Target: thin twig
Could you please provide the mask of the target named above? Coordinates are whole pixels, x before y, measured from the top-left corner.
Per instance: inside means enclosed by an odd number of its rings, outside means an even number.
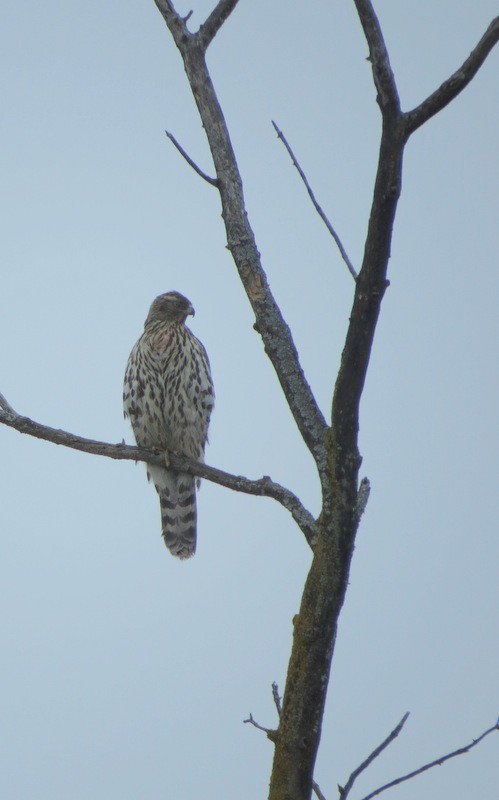
[[[364,477],[361,481],[358,491],[357,496],[356,508],[355,510],[358,523],[363,515],[367,506],[370,494],[370,482],[368,478]]]
[[[256,722],[251,713],[250,712],[249,718],[242,721],[245,724],[250,724],[259,730],[265,733],[270,740],[275,742],[277,734],[277,730],[267,728],[263,726]]]
[[[312,783],[312,788],[316,795],[318,799],[319,800],[326,800],[325,796],[322,792],[318,784],[313,780]]]
[[[275,741],[277,734],[276,730],[267,728],[262,726],[255,721],[251,713],[250,712],[249,718],[243,721],[245,723],[250,723],[256,728],[266,733],[269,739]],[[272,693],[278,716],[280,719],[281,709],[281,703],[280,698],[278,692],[278,687],[276,682],[272,682]]]
[[[357,778],[388,746],[400,733],[409,716],[409,711],[402,718],[398,724],[378,747],[352,772],[344,787],[339,787],[340,796],[341,800],[346,800],[349,793],[352,788],[354,783]]]
[[[281,699],[279,695],[279,691],[277,683],[273,681],[272,686],[272,693],[275,706],[277,711],[278,717],[280,717],[282,708]]]
[[[317,535],[317,528],[314,518],[293,492],[271,480],[267,475],[254,481],[241,476],[237,476],[177,454],[168,453],[172,469],[195,475],[222,486],[243,493],[272,498],[288,510],[304,534],[310,547],[314,548]],[[131,460],[164,465],[164,454],[124,444],[111,444],[81,437],[65,431],[40,424],[15,412],[6,399],[0,393],[0,423],[33,437],[91,454],[122,460]]]
[[[166,135],[174,145],[179,152],[196,173],[208,183],[214,187],[218,187],[218,183],[217,179],[211,177],[201,170],[200,168],[190,157],[171,132],[165,130]]]
[[[318,214],[323,221],[334,240],[339,250],[341,255],[355,281],[357,278],[357,273],[339,237],[322,208],[319,204],[311,187],[287,140],[285,136],[274,121],[271,122],[276,132],[278,137],[283,143],[308,192],[310,198]]]
[[[486,737],[494,731],[499,730],[499,719],[495,725],[487,730],[469,744],[426,764],[421,767],[382,786],[365,796],[362,800],[369,800],[390,788],[408,780],[436,766],[440,766],[447,761],[455,757],[466,753],[476,746]]]
[[[266,733],[267,736],[270,740],[275,742],[278,732],[278,731],[266,728],[257,723],[250,712],[249,719],[242,721],[245,723],[249,723],[259,730]],[[278,686],[276,682],[272,682],[272,695],[279,719],[280,718],[282,709]],[[318,784],[313,779],[312,784],[312,788],[318,799],[319,800],[326,800]]]

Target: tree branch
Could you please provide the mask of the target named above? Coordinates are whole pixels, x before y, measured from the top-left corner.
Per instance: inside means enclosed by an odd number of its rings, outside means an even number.
[[[316,461],[323,489],[323,504],[318,523],[318,535],[298,614],[294,617],[294,634],[274,755],[269,797],[273,800],[309,800],[322,723],[339,615],[344,601],[359,520],[367,498],[368,485],[357,487],[361,460],[358,448],[359,408],[383,297],[388,285],[387,274],[395,216],[401,187],[403,153],[408,134],[406,117],[401,113],[397,88],[381,30],[370,0],[354,0],[369,48],[370,60],[383,121],[377,172],[362,265],[355,284],[355,295],[331,409],[331,428],[327,424],[305,378],[290,331],[271,293],[245,209],[242,181],[226,125],[205,61],[205,50],[211,34],[190,34],[178,16],[172,17],[170,2],[162,13],[180,53],[211,150],[217,178],[228,245],[256,319],[255,327],[261,336],[299,430]],[[167,0],[155,0],[160,10]],[[216,6],[231,9],[231,2]]]
[[[442,85],[417,107],[404,115],[407,133],[408,137],[417,129],[446,106],[468,85],[484,62],[486,58],[499,40],[499,17],[496,17],[491,23],[485,33],[469,56],[458,70],[451,75]]]
[[[245,723],[249,723],[259,730],[266,733],[268,738],[275,743],[276,742],[279,731],[274,729],[269,729],[258,724],[254,719],[250,712],[249,718],[243,721]],[[282,710],[281,701],[279,694],[278,686],[276,682],[272,682],[272,694],[278,717],[280,719]],[[312,782],[312,788],[318,800],[326,800],[319,786],[314,779]]]
[[[4,396],[4,395],[0,393],[0,413],[4,412],[3,413],[7,415],[16,415],[16,413],[12,406],[8,402]]]
[[[177,43],[183,38],[193,37],[187,27],[187,21],[190,15],[183,19],[176,11],[173,4],[170,0],[154,0],[157,7],[163,17],[171,32],[175,42]]]
[[[274,682],[272,684],[272,693],[274,702],[278,716],[280,717],[282,709],[281,698],[279,695],[278,683]]]
[[[388,54],[378,20],[370,0],[354,0],[369,48],[369,60],[371,61],[374,81],[378,94],[378,102],[382,111],[389,109],[400,111],[400,102],[394,76],[391,67]]]
[[[274,499],[288,510],[304,534],[310,547],[314,548],[317,535],[317,527],[314,518],[293,492],[273,481],[267,476],[254,480],[234,475],[175,453],[168,453],[170,464],[175,471],[189,473],[237,492]],[[0,393],[0,423],[15,429],[21,433],[86,453],[107,457],[118,460],[127,460],[140,461],[165,466],[165,455],[160,453],[124,444],[111,444],[81,437],[65,431],[40,424],[16,412]]]
[[[204,54],[209,45],[238,3],[238,0],[220,0],[196,33],[192,34],[188,29],[186,24],[192,13],[191,11],[186,17],[181,17],[175,9],[173,3],[169,0],[153,0],[162,15],[180,51],[188,40],[194,41]]]
[[[198,165],[194,162],[173,135],[173,134],[166,130],[165,129],[165,133],[167,137],[173,144],[186,161],[198,175],[211,185],[218,188],[218,182],[216,179],[209,176],[200,169]]]
[[[351,790],[356,779],[388,746],[400,733],[409,716],[409,711],[402,718],[398,724],[379,746],[353,771],[344,787],[339,787],[340,800],[345,800]]]
[[[366,509],[370,494],[370,483],[368,478],[366,476],[361,480],[357,495],[356,510],[357,524],[358,524]]]
[[[331,426],[327,434],[327,482],[323,483],[323,504],[319,522],[319,533],[311,567],[306,580],[299,612],[295,619],[293,642],[285,687],[279,737],[275,750],[269,797],[273,800],[308,800],[320,736],[338,621],[348,585],[350,565],[361,512],[367,491],[366,485],[358,498],[358,476],[361,459],[358,448],[359,408],[383,296],[388,284],[386,279],[394,219],[401,187],[402,158],[405,139],[397,92],[386,49],[371,3],[366,0],[355,0],[368,43],[383,122],[377,173],[362,266],[356,281],[354,300],[331,408]]]
[[[313,780],[312,783],[312,788],[318,799],[319,800],[326,800],[325,796],[322,792],[319,786],[315,780]]]
[[[236,7],[238,0],[220,0],[199,30],[197,36],[203,50],[206,50],[209,45],[233,10]]]
[[[486,737],[494,731],[499,730],[499,719],[495,725],[487,730],[469,744],[426,764],[418,769],[396,779],[382,786],[365,796],[362,800],[369,800],[390,788],[408,780],[436,766],[441,765],[450,759],[466,753],[476,746]]]
[[[323,480],[327,470],[325,440],[327,425],[303,372],[291,333],[271,292],[246,212],[241,178],[224,117],[213,86],[205,60],[203,32],[200,28],[200,39],[188,32],[177,14],[173,14],[171,4],[165,0],[155,0],[182,56],[185,69],[210,147],[216,172],[228,245],[239,273],[240,278],[256,318],[255,328],[262,338],[266,352],[273,365],[288,404],[301,434],[315,461]],[[209,35],[217,30],[235,4],[227,0],[218,4],[214,11],[215,16],[208,27]]]
[[[256,722],[251,713],[250,712],[249,718],[242,721],[245,724],[250,724],[259,730],[265,733],[270,740],[274,742],[276,741],[277,733],[276,729],[270,729],[263,726]]]
[[[322,208],[317,201],[314,193],[284,134],[278,127],[276,123],[272,120],[272,124],[276,132],[278,137],[283,143],[308,192],[310,198],[318,214],[323,221],[334,240],[346,265],[355,281],[357,274],[339,237]]]

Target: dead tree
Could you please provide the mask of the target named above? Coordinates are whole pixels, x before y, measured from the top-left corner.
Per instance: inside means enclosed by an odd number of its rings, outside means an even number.
[[[275,750],[269,797],[273,800],[306,800],[310,795],[339,616],[344,600],[355,538],[365,498],[365,483],[359,493],[360,452],[358,447],[359,407],[383,296],[388,285],[387,274],[393,227],[401,189],[403,150],[411,135],[459,94],[472,79],[499,38],[499,18],[495,19],[463,65],[419,106],[407,112],[402,111],[397,86],[377,17],[369,0],[354,0],[367,42],[382,120],[382,131],[372,205],[362,265],[356,279],[351,317],[333,396],[330,421],[325,421],[305,380],[291,335],[269,287],[244,206],[241,180],[224,117],[204,58],[211,42],[237,4],[237,0],[221,0],[197,32],[192,34],[169,0],[155,0],[179,51],[211,149],[229,248],[255,315],[255,323],[301,434],[314,459],[322,489],[322,504],[313,559],[303,592],[299,613],[294,620],[294,636],[278,730],[274,736]]]
[[[221,0],[196,32],[189,31],[189,16],[181,17],[169,0],[154,0],[179,51],[212,154],[215,176],[205,175],[170,133],[169,137],[200,176],[219,193],[228,246],[255,317],[255,324],[301,435],[315,462],[322,491],[322,508],[316,521],[293,493],[267,478],[253,481],[174,456],[171,464],[237,491],[273,497],[290,511],[314,553],[305,584],[299,611],[294,621],[294,635],[282,705],[275,689],[279,718],[277,730],[265,730],[275,747],[269,800],[309,800],[312,790],[323,797],[313,778],[339,617],[344,600],[356,534],[369,492],[367,479],[359,480],[361,461],[358,444],[359,408],[382,301],[388,285],[387,273],[394,222],[400,194],[404,148],[411,135],[448,104],[469,84],[499,39],[499,17],[492,22],[465,62],[415,109],[403,111],[380,26],[370,0],[353,0],[366,38],[382,123],[379,157],[363,260],[357,273],[307,183],[311,198],[333,234],[354,280],[353,305],[332,401],[330,419],[325,419],[304,376],[291,332],[269,287],[244,204],[242,182],[226,123],[206,62],[208,47],[237,4],[237,0]],[[67,446],[114,458],[153,461],[163,457],[123,445],[106,445],[42,426],[20,415],[0,395],[0,421],[23,432]],[[345,799],[357,775],[399,733],[407,717],[352,775],[347,785],[340,788],[340,797]],[[422,767],[413,775],[468,749],[470,745]],[[302,176],[307,181],[282,132],[276,128]],[[392,783],[369,795],[378,794]]]

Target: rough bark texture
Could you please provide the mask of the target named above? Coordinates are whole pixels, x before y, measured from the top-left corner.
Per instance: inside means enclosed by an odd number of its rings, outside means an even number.
[[[338,620],[345,596],[358,521],[355,511],[357,498],[358,472],[361,461],[358,449],[359,406],[381,303],[385,288],[393,221],[400,192],[403,138],[399,125],[385,125],[383,133],[374,198],[363,265],[357,281],[351,318],[332,404],[332,427],[328,434],[328,480],[323,489],[323,511],[320,519],[318,542],[305,586],[299,615],[295,620],[294,638],[277,740],[269,797],[273,800],[301,800],[310,797],[314,765],[320,739],[321,727]]]

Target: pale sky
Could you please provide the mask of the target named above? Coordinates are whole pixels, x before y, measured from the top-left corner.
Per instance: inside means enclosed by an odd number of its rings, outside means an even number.
[[[206,800],[266,798],[272,755],[272,743],[242,721],[251,713],[263,726],[276,726],[271,681],[283,690],[293,626],[311,556],[302,534],[285,511],[268,499],[244,497],[204,481],[198,500],[198,553],[188,564],[172,559],[161,540],[159,503],[142,466],[72,452],[1,427],[0,564],[0,796],[6,800]],[[164,136],[167,127],[208,174],[213,166],[178,54],[154,2],[25,1],[4,8],[1,29],[1,208],[0,390],[19,412],[44,423],[99,440],[132,442],[131,430],[122,417],[121,394],[124,366],[155,295],[175,288],[197,308],[191,327],[209,351],[217,395],[206,463],[253,478],[268,474],[297,493],[314,515],[320,510],[317,478],[263,350],[226,244],[218,194],[191,171]],[[464,93],[409,142],[385,297],[361,409],[360,449],[373,492],[357,538],[347,599],[341,617],[316,778],[328,800],[408,710],[412,713],[403,733],[359,781],[353,800],[403,773],[469,742],[494,723],[499,712],[497,416],[499,197],[499,48]],[[327,417],[353,295],[353,283],[270,123],[281,126],[356,266],[361,263],[381,127],[365,42],[352,2],[287,3],[242,0],[209,50],[209,62],[245,183],[247,208],[271,287],[296,340],[304,370]],[[420,102],[463,62],[498,10],[494,1],[376,0],[404,110]],[[389,792],[388,797],[498,800],[499,734],[494,734],[473,752]],[[213,4],[193,0],[191,21],[196,28]]]

